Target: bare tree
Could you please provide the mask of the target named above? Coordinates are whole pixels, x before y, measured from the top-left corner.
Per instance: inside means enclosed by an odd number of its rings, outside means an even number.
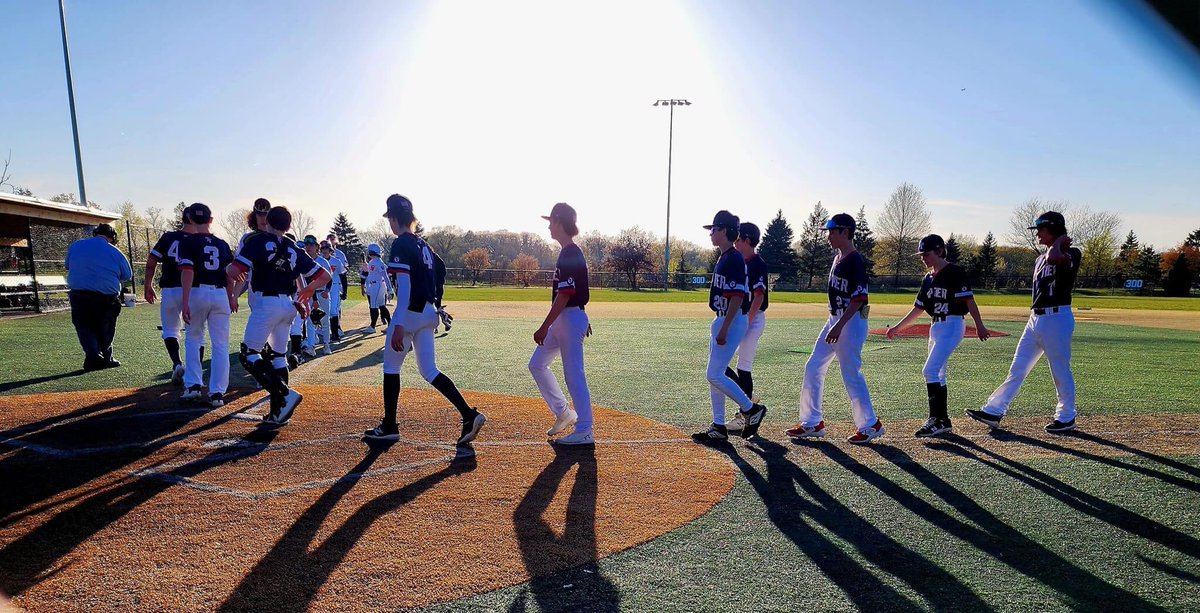
[[[217,219],[217,225],[220,231],[220,237],[228,243],[232,249],[237,249],[239,240],[242,235],[249,230],[246,220],[250,212],[250,208],[236,208],[228,211]]]
[[[1040,249],[1035,235],[1028,228],[1044,212],[1053,210],[1065,214],[1071,209],[1071,204],[1067,201],[1043,201],[1037,197],[1033,197],[1015,207],[1010,217],[1008,231],[1003,238],[1007,243],[1014,246],[1025,246],[1036,251]]]
[[[876,256],[882,268],[892,271],[896,282],[900,281],[899,276],[905,268],[915,266],[916,259],[912,256],[921,237],[928,233],[930,226],[930,216],[925,198],[920,189],[913,185],[905,182],[892,193],[877,222],[875,231],[879,234],[879,244],[876,250]]]
[[[9,168],[11,161],[11,150],[10,148],[8,155],[4,161],[3,168],[0,172],[0,186],[8,185],[15,193],[16,187],[10,183],[11,174],[9,172]]]
[[[146,211],[143,217],[143,223],[155,232],[161,233],[170,228],[171,223],[161,207],[149,207]]]
[[[311,215],[302,210],[297,209],[292,211],[292,218],[291,231],[300,241],[306,235],[311,234],[315,225],[315,221]]]
[[[1086,205],[1076,206],[1065,200],[1047,201],[1034,197],[1017,206],[1010,217],[1008,231],[1004,237],[1007,242],[1015,246],[1024,246],[1036,251],[1042,250],[1034,232],[1028,229],[1041,214],[1052,210],[1063,214],[1067,223],[1067,229],[1076,245],[1099,240],[1102,245],[1105,241],[1105,234],[1119,236],[1122,220],[1118,214],[1107,211],[1094,211]]]
[[[638,289],[637,276],[639,272],[654,270],[656,261],[652,259],[653,247],[657,241],[654,235],[636,226],[622,231],[620,235],[610,244],[606,262],[607,266],[612,270],[626,275],[631,289]]]
[[[388,222],[382,219],[377,219],[373,225],[366,229],[360,231],[358,236],[367,244],[378,244],[385,257],[391,245],[392,234]],[[441,255],[441,251],[431,244],[434,251]],[[444,261],[446,256],[442,256]]]

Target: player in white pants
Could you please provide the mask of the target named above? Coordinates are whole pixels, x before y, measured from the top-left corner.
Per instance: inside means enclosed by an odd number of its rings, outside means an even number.
[[[1075,325],[1071,304],[1072,292],[1082,257],[1081,251],[1074,247],[1065,227],[1065,220],[1061,213],[1050,211],[1041,215],[1029,229],[1036,231],[1039,243],[1047,247],[1047,251],[1036,259],[1033,282],[1033,302],[1029,319],[1018,343],[1008,376],[980,410],[966,409],[966,415],[993,428],[998,427],[1025,379],[1044,353],[1048,360],[1058,399],[1053,421],[1043,428],[1049,433],[1063,433],[1075,429],[1077,412],[1074,380],[1071,370],[1071,340]]]
[[[761,236],[759,228],[753,223],[746,222],[740,224],[738,239],[733,244],[746,261],[747,283],[751,296],[751,302],[748,313],[747,331],[737,349],[737,361],[736,370],[726,367],[726,375],[733,379],[753,402],[759,402],[754,393],[752,369],[758,346],[766,325],[766,311],[769,305],[767,281],[768,265],[755,250]],[[739,431],[745,426],[743,415],[739,410],[726,424],[728,431]],[[719,400],[723,412],[725,399],[723,394]]]
[[[957,265],[946,260],[946,243],[939,235],[931,234],[920,240],[917,253],[925,266],[931,270],[925,277],[911,310],[899,323],[887,329],[887,337],[890,341],[922,312],[928,313],[932,321],[929,332],[928,356],[923,369],[929,406],[929,416],[925,424],[914,433],[916,437],[924,438],[952,432],[952,424],[948,414],[947,364],[951,355],[961,342],[965,333],[965,314],[970,313],[974,320],[978,338],[984,342],[991,336],[981,318],[964,270]]]
[[[338,248],[338,238],[336,234],[330,233],[325,240],[331,245],[331,255],[325,256],[329,262],[332,275],[332,286],[330,290],[330,308],[328,312],[330,317],[331,339],[339,342],[343,331],[340,324],[341,304],[346,297],[347,274],[349,267],[349,260],[343,251]]]
[[[855,248],[852,238],[857,225],[853,216],[841,213],[832,217],[826,224],[828,242],[837,252],[829,275],[828,294],[830,315],[819,335],[806,365],[800,404],[800,423],[785,432],[788,436],[798,439],[823,437],[825,433],[822,402],[824,380],[831,362],[836,358],[849,396],[856,432],[846,440],[855,444],[865,444],[885,433],[884,426],[875,414],[862,370],[861,352],[868,334],[868,281],[865,259]]]
[[[590,335],[590,322],[584,309],[589,300],[589,284],[587,263],[582,251],[572,239],[579,234],[576,211],[566,203],[556,203],[549,216],[542,217],[549,221],[550,237],[562,246],[556,265],[552,286],[552,303],[549,313],[533,336],[536,347],[529,363],[529,369],[542,396],[555,417],[555,422],[547,432],[547,436],[554,436],[573,426],[574,431],[552,442],[567,445],[594,445],[592,403],[585,373],[583,345],[585,337]],[[570,406],[549,365],[561,354],[565,381],[571,397]]]
[[[385,327],[391,323],[391,314],[387,306],[387,301],[390,290],[386,266],[381,258],[381,249],[379,245],[373,243],[368,246],[368,261],[364,263],[361,269],[363,280],[363,291],[368,300],[370,315],[370,332],[376,331],[377,322],[381,320]]]
[[[712,244],[722,252],[715,267],[709,295],[709,308],[716,314],[710,328],[710,344],[706,378],[709,383],[713,420],[708,429],[692,434],[693,441],[703,444],[718,444],[728,441],[725,410],[725,396],[735,401],[742,415],[741,437],[748,438],[756,435],[768,408],[753,402],[733,378],[727,376],[726,371],[747,330],[750,302],[747,284],[747,269],[744,258],[732,245],[739,235],[739,218],[727,211],[721,210],[714,216],[713,224],[704,226],[709,231]]]
[[[180,353],[180,342],[183,325],[181,314],[183,304],[179,262],[179,249],[182,240],[195,230],[192,225],[184,218],[182,229],[165,232],[150,250],[145,265],[143,296],[149,305],[159,301],[162,338],[169,357],[172,363],[171,382],[176,385],[182,384],[185,369]],[[162,267],[160,282],[161,295],[156,294],[153,285],[154,277],[160,263]]]
[[[181,274],[183,304],[181,315],[188,326],[185,342],[186,361],[184,383],[187,389],[182,398],[188,400],[203,400],[202,389],[204,383],[202,346],[207,328],[213,350],[207,400],[213,408],[223,406],[229,380],[229,325],[231,313],[230,302],[234,297],[227,282],[225,268],[233,261],[228,243],[210,234],[212,215],[210,208],[201,203],[194,203],[183,211],[193,225],[194,232],[181,241],[179,262]]]

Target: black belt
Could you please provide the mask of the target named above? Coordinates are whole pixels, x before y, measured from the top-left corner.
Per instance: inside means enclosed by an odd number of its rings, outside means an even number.
[[[1037,315],[1044,315],[1057,313],[1061,311],[1064,311],[1069,308],[1069,304],[1065,306],[1060,306],[1045,308],[1033,308],[1032,312]]]
[[[963,318],[963,315],[931,315],[931,320],[936,323],[937,322],[942,322],[946,321],[950,317]]]
[[[291,297],[294,295],[291,293],[265,292],[254,292],[264,297]]]

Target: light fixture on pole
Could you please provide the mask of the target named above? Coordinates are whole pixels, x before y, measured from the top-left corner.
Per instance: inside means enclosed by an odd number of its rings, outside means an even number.
[[[61,31],[63,47],[63,53],[73,134],[76,160],[78,185],[81,203],[86,207],[89,203],[86,194],[76,113],[68,41],[65,12],[65,0],[59,1]]]
[[[666,220],[666,233],[664,251],[664,262],[663,269],[664,275],[663,290],[667,291],[669,284],[669,258],[670,250],[669,239],[670,217],[671,173],[673,142],[673,111],[676,106],[693,104],[685,99],[659,99],[652,106],[669,106],[669,136],[668,159]]]

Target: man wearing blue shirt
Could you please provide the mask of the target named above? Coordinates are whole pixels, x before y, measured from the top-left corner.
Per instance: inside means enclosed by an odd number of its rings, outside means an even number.
[[[92,238],[81,239],[71,244],[64,261],[68,274],[67,279],[73,324],[85,355],[83,370],[88,371],[117,367],[121,364],[112,358],[112,347],[116,321],[122,307],[120,297],[123,283],[132,279],[132,271],[128,260],[115,246],[117,237],[114,229],[106,223],[95,227]]]

